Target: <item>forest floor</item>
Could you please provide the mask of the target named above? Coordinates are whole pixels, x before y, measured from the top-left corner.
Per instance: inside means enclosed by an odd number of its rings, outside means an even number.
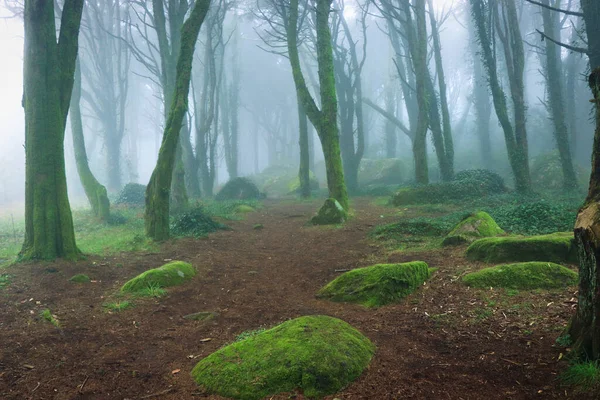
[[[298,316],[324,314],[345,320],[370,338],[378,348],[368,370],[348,388],[328,399],[477,399],[598,398],[598,394],[577,395],[561,384],[560,375],[567,365],[565,350],[554,343],[572,314],[576,287],[561,291],[471,290],[460,281],[463,274],[486,266],[463,258],[465,247],[445,248],[434,246],[394,251],[389,244],[371,239],[368,234],[376,225],[398,221],[398,211],[376,204],[372,198],[360,198],[353,201],[354,217],[342,227],[312,227],[305,224],[322,201],[267,200],[259,210],[238,221],[226,221],[234,230],[215,233],[204,239],[176,239],[147,252],[124,252],[108,257],[90,256],[85,261],[10,265],[1,271],[9,282],[0,287],[0,399],[220,399],[200,392],[190,376],[191,369],[201,359],[247,331],[272,326]],[[374,309],[316,299],[314,293],[344,270],[385,262],[405,262],[421,259],[437,270],[429,282],[401,303]],[[188,261],[200,272],[191,283],[170,289],[165,297],[137,299],[133,308],[108,313],[104,303],[119,300],[114,295],[125,281],[150,268],[157,267],[170,260]],[[219,317],[207,322],[189,321],[182,316],[201,311],[217,312]],[[74,284],[67,279],[80,272],[91,276],[92,283]],[[56,327],[39,316],[47,308],[56,316],[61,327]],[[273,399],[304,398],[299,395],[277,395]],[[265,226],[262,230],[253,229],[257,223]]]

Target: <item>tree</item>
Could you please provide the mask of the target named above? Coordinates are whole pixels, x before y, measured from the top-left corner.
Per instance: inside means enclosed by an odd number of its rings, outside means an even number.
[[[108,197],[106,188],[100,184],[90,169],[85,144],[80,103],[81,99],[81,72],[78,61],[76,68],[72,95],[70,113],[71,127],[76,165],[80,180],[92,209],[94,215],[104,221],[108,221],[110,213],[110,203]]]
[[[193,57],[200,30],[209,8],[210,0],[197,0],[190,15],[183,25],[181,32],[173,95],[169,96],[171,100],[169,116],[165,127],[163,139],[158,158],[157,164],[153,172],[146,191],[145,228],[147,235],[153,239],[158,241],[167,239],[170,234],[169,220],[170,198],[169,198],[177,150],[179,146],[179,138],[184,118],[188,110],[188,99],[191,76]],[[155,6],[162,7],[162,1],[155,1]]]
[[[54,2],[43,0],[26,0],[24,11],[25,41],[24,60],[24,90],[26,170],[25,199],[25,239],[20,255],[21,260],[40,259],[77,258],[80,253],[76,245],[71,211],[67,191],[64,154],[64,136],[74,79],[78,47],[79,32],[84,0],[66,0],[63,9],[58,40],[56,34]]]
[[[298,0],[290,0],[289,22],[286,28],[287,34],[287,48],[296,89],[302,106],[311,122],[316,129],[322,145],[325,159],[329,197],[336,199],[345,210],[349,209],[348,195],[342,166],[337,119],[337,102],[331,32],[329,25],[329,16],[331,9],[332,0],[316,0],[316,42],[321,109],[318,107],[307,86],[301,67],[297,44],[299,7]]]
[[[531,182],[529,170],[528,149],[526,125],[526,111],[524,91],[524,50],[516,7],[514,0],[506,0],[499,3],[483,0],[469,0],[479,42],[481,50],[481,57],[487,73],[488,83],[491,90],[494,106],[498,119],[503,130],[510,163],[515,180],[516,191],[523,193],[531,192]],[[511,120],[505,94],[500,82],[498,71],[497,57],[495,51],[496,33],[500,39],[507,70],[514,115],[514,127]]]

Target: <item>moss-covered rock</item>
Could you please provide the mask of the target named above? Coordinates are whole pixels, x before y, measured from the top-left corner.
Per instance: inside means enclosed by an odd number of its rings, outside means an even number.
[[[562,288],[569,286],[576,285],[578,280],[578,274],[575,272],[563,266],[548,262],[527,262],[522,263],[503,265],[487,268],[465,275],[463,280],[468,286],[483,288],[495,287],[521,290]]]
[[[360,164],[358,174],[358,181],[361,186],[374,185],[392,185],[402,183],[406,178],[407,168],[403,162],[399,159],[394,158],[388,159],[364,159],[363,157]]]
[[[180,285],[190,280],[196,273],[196,272],[192,265],[188,263],[179,261],[173,261],[158,268],[149,270],[128,281],[121,287],[121,292],[128,293],[137,292],[152,286],[164,287],[168,287]]]
[[[235,399],[250,400],[261,399],[281,393],[287,393],[299,390],[308,398],[322,397],[339,391],[360,376],[369,363],[375,351],[375,346],[363,335],[344,321],[326,316],[307,316],[285,322],[271,329],[250,336],[246,339],[231,344],[206,357],[196,365],[191,374],[194,380],[205,392]]]
[[[84,274],[76,274],[69,279],[69,281],[76,283],[89,283],[91,280],[89,276]]]
[[[501,235],[505,233],[496,223],[492,217],[485,212],[480,211],[470,215],[464,219],[446,236],[442,244],[446,246],[456,245],[471,242],[479,238],[490,237]]]
[[[347,213],[338,201],[332,198],[328,198],[324,204],[315,216],[311,220],[312,225],[331,225],[340,224],[345,222],[347,218]]]
[[[466,254],[468,259],[489,262],[497,262],[542,261],[561,263],[565,262],[574,263],[577,261],[577,255],[574,243],[573,233],[569,232],[546,235],[527,237],[520,236],[502,237],[483,238],[472,243],[468,248]]]
[[[236,206],[234,210],[235,213],[240,214],[245,214],[255,212],[256,210],[252,207],[248,205],[243,204],[239,204],[241,205]]]
[[[118,205],[139,206],[145,206],[145,198],[146,186],[141,184],[133,183],[127,183],[119,193],[118,197],[114,203]]]
[[[357,303],[369,307],[377,307],[397,302],[407,296],[421,286],[430,278],[430,270],[425,262],[416,261],[402,264],[381,264],[352,270],[341,275],[321,289],[317,295],[320,298],[325,298],[333,301]]]
[[[240,177],[238,178],[234,178],[227,182],[215,197],[215,199],[219,201],[226,200],[247,200],[260,199],[262,196],[256,184],[251,180],[244,177]]]

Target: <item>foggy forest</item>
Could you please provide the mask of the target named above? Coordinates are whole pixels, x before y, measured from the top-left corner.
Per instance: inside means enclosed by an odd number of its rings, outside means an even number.
[[[243,399],[599,399],[600,391],[600,0],[1,0],[0,9],[0,399]]]

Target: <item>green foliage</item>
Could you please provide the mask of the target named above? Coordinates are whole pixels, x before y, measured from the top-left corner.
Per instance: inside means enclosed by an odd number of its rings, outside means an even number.
[[[11,280],[11,276],[8,274],[0,274],[0,289],[1,289],[9,285]]]
[[[103,306],[107,311],[112,312],[119,312],[129,308],[133,307],[133,303],[129,302],[131,301],[124,300],[123,301],[119,301],[107,302],[103,304]]]
[[[378,307],[388,304],[398,302],[423,285],[430,278],[430,271],[427,264],[423,262],[418,261],[402,264],[380,264],[369,267],[355,269],[345,273],[329,283],[318,292],[318,297],[341,302],[349,302],[361,304],[367,307]]]
[[[40,312],[40,317],[50,323],[57,328],[60,328],[60,323],[57,318],[53,315],[49,309],[45,309]]]
[[[216,201],[229,200],[256,200],[263,197],[258,188],[250,179],[242,177],[229,180],[215,197]]]
[[[482,288],[497,287],[522,290],[563,288],[577,284],[578,274],[571,270],[560,265],[547,262],[528,262],[513,264],[496,266],[468,274],[463,277],[463,281],[469,286]]]
[[[312,225],[333,225],[340,224],[344,223],[347,219],[348,215],[346,210],[342,207],[338,201],[332,198],[328,198],[330,199],[326,199],[324,204],[319,210],[317,214],[311,220]]]
[[[544,191],[552,190],[553,191],[560,191],[564,189],[563,174],[562,165],[558,151],[554,151],[548,153],[542,154],[534,158],[531,163],[530,172],[534,189]],[[575,165],[575,170],[579,187],[584,188],[588,187],[589,172]]]
[[[529,237],[496,237],[479,239],[469,246],[466,253],[468,259],[489,262],[502,262],[511,261],[516,262],[523,261],[546,261],[559,263],[564,262],[577,262],[577,256],[572,232]]]
[[[76,274],[69,279],[69,281],[76,283],[89,283],[90,281],[90,279],[88,275],[82,274]]]
[[[578,391],[585,392],[590,392],[594,390],[598,390],[600,387],[600,365],[598,361],[587,361],[589,362],[584,362],[572,364],[561,376],[563,382],[568,385],[574,386]]]
[[[146,186],[141,184],[133,183],[127,183],[120,192],[115,202],[113,202],[117,205],[121,205],[136,206],[143,207],[145,204],[145,198]]]
[[[573,343],[572,339],[570,335],[571,334],[566,333],[566,334],[559,336],[556,340],[556,345],[560,346],[561,347],[570,347]]]
[[[478,238],[495,236],[504,234],[504,231],[499,227],[491,216],[485,212],[480,211],[470,215],[459,223],[446,237],[443,242],[444,245],[451,245],[468,242]]]
[[[158,283],[154,282],[150,282],[146,287],[140,290],[136,291],[135,292],[136,295],[140,297],[148,297],[159,298],[165,296],[167,293],[167,291],[161,287]]]
[[[503,193],[507,191],[503,178],[498,174],[492,171],[483,169],[472,169],[470,170],[464,170],[459,172],[455,174],[454,179],[456,181],[475,181],[482,182],[485,186],[489,188],[492,193]]]
[[[171,234],[175,236],[186,236],[201,237],[206,236],[210,233],[220,230],[229,229],[226,226],[213,220],[205,211],[203,207],[199,205],[174,217],[171,223]]]
[[[237,342],[242,341],[255,336],[262,333],[266,331],[266,329],[265,328],[261,328],[259,329],[246,331],[236,336],[235,342]]]
[[[173,261],[158,268],[148,270],[127,282],[121,287],[121,292],[126,293],[136,293],[146,289],[151,286],[163,288],[180,285],[188,281],[196,275],[196,271],[191,264],[179,261]]]
[[[370,361],[375,351],[375,346],[363,335],[344,321],[326,316],[306,316],[285,322],[271,329],[252,335],[246,339],[236,342],[219,350],[200,361],[192,371],[192,377],[205,392],[231,398],[248,400],[261,399],[281,393],[288,393],[300,389],[306,398],[319,398],[337,392],[359,377]]]

